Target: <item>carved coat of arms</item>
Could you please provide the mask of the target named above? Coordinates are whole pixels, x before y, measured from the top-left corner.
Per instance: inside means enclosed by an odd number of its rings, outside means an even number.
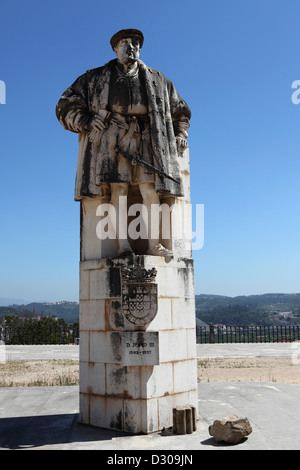
[[[139,326],[144,326],[153,320],[157,313],[157,284],[155,283],[156,269],[154,268],[147,270],[138,266],[136,267],[124,267],[121,271],[121,281],[122,310],[125,317],[129,322]]]

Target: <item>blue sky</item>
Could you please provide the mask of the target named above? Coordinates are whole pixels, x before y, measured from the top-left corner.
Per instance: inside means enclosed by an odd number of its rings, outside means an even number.
[[[32,301],[78,300],[79,230],[79,205],[73,199],[78,146],[77,136],[64,130],[55,117],[55,106],[62,92],[85,70],[102,65],[114,57],[108,40],[119,29],[134,27],[142,30],[146,37],[140,58],[148,65],[160,70],[173,81],[178,91],[191,107],[192,117],[189,134],[192,204],[205,204],[204,248],[194,252],[196,293],[220,294],[232,296],[277,292],[299,292],[300,268],[299,242],[300,236],[299,204],[300,146],[300,105],[292,104],[292,81],[300,79],[299,54],[299,24],[300,4],[298,0],[200,0],[139,2],[88,0],[2,0],[0,20],[1,57],[0,62],[0,79],[6,84],[6,104],[0,104],[0,193],[1,220],[0,243],[0,297],[21,298]]]

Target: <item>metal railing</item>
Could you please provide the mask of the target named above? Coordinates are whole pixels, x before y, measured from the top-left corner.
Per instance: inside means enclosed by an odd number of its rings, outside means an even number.
[[[77,329],[61,328],[57,325],[57,327],[51,327],[44,325],[37,321],[32,324],[27,329],[23,325],[19,327],[4,326],[0,326],[0,341],[7,345],[15,345],[60,344],[71,344],[69,343],[79,344],[79,332]]]
[[[197,343],[253,343],[276,342],[291,342],[300,340],[300,325],[284,325],[260,326],[262,325],[254,326],[221,326],[209,325],[209,327],[197,327],[196,329]]]

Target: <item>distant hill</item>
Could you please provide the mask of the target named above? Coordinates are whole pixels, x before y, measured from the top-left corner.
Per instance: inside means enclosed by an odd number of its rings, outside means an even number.
[[[196,317],[207,323],[220,323],[226,325],[245,326],[251,324],[283,324],[287,323],[296,324],[300,324],[300,293],[292,294],[273,293],[269,294],[230,297],[226,296],[201,294],[196,296]]]
[[[46,316],[53,317],[62,318],[68,323],[73,323],[79,320],[79,304],[76,302],[62,301],[51,303],[43,302],[45,303],[33,302],[28,304],[4,306],[0,307],[0,317],[7,315],[23,315]]]
[[[291,294],[275,293],[266,294],[230,297],[228,296],[200,294],[202,295],[196,295],[196,307],[198,311],[211,310],[217,307],[221,306],[225,307],[231,305],[242,305],[268,308],[272,310],[279,310],[284,311],[300,307],[300,293]]]
[[[24,304],[28,304],[29,302],[28,300],[22,299],[18,299],[6,298],[0,297],[0,306],[20,305]]]
[[[195,295],[196,307],[196,317],[207,324],[212,323],[216,324],[219,323],[227,325],[244,326],[251,324],[280,324],[288,321],[293,324],[300,324],[300,293],[291,294],[277,293],[231,297],[227,296],[205,294]],[[0,307],[0,318],[6,315],[23,315],[46,316],[62,318],[68,323],[73,323],[79,320],[79,306],[78,302],[61,301],[51,303],[47,302],[36,302],[26,303],[19,305],[14,304]]]

